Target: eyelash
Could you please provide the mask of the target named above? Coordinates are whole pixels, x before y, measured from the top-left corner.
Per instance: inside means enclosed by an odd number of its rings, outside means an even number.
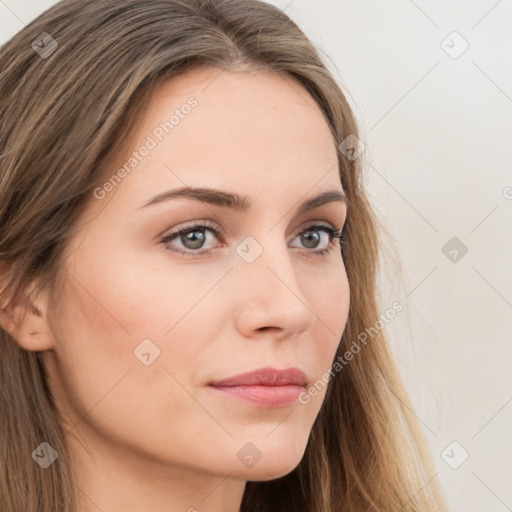
[[[221,229],[215,227],[206,222],[202,222],[194,225],[184,227],[163,236],[160,241],[164,246],[166,250],[182,254],[189,257],[211,256],[214,249],[210,249],[194,251],[190,250],[185,251],[180,249],[170,249],[167,244],[181,235],[196,231],[203,231],[208,230],[214,233],[217,238],[224,238],[225,232]],[[338,239],[340,243],[340,248],[343,249],[343,232],[326,225],[312,224],[298,233],[297,237],[305,232],[314,230],[323,231],[329,234],[330,239],[328,248],[317,250],[308,250],[306,249],[302,251],[316,256],[323,257],[327,256],[336,247],[335,240]]]

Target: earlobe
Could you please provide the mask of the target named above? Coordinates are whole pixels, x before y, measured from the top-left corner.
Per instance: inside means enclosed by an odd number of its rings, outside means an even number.
[[[20,346],[26,350],[33,351],[42,351],[51,349],[53,346],[51,337],[44,313],[44,300],[38,300],[36,305],[29,297],[31,295],[20,291],[15,296],[10,303],[0,310],[0,325]]]

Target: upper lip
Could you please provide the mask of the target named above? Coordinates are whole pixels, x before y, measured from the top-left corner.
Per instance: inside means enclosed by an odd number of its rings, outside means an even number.
[[[211,382],[210,385],[219,387],[224,386],[260,385],[274,386],[287,385],[296,385],[305,386],[307,382],[306,374],[297,368],[290,368],[281,370],[270,367],[265,367],[250,372],[244,373],[225,379]]]

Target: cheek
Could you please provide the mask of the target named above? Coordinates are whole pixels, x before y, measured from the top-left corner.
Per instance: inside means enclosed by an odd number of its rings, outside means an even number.
[[[123,439],[126,444],[145,446],[144,435],[152,431],[152,438],[147,448],[169,444],[173,438],[180,439],[190,428],[190,418],[201,414],[201,410],[187,392],[201,375],[200,356],[213,328],[211,321],[216,315],[216,293],[205,296],[218,279],[210,274],[195,286],[181,272],[173,272],[171,286],[165,284],[166,277],[157,269],[136,265],[126,259],[116,259],[116,265],[86,265],[76,261],[65,266],[69,271],[59,299],[59,310],[51,327],[56,343],[54,366],[50,369],[57,387],[55,392],[66,406],[66,416],[72,426],[82,419],[80,428],[91,425],[105,437]],[[199,420],[198,430],[204,427]],[[159,441],[154,437],[163,435]]]
[[[190,428],[190,418],[198,416],[198,407],[182,385],[189,389],[186,374],[180,372],[181,367],[189,370],[194,360],[191,353],[179,349],[181,343],[169,344],[184,332],[179,330],[166,338],[138,333],[150,331],[149,324],[144,328],[145,311],[138,300],[117,300],[112,291],[97,290],[90,285],[88,292],[97,294],[93,297],[78,286],[69,286],[62,299],[63,307],[58,316],[65,319],[57,329],[56,351],[54,367],[50,368],[56,388],[52,391],[60,400],[68,426],[78,438],[87,439],[91,433],[155,457],[168,457],[171,452],[178,458],[185,456],[173,440],[180,439]],[[146,343],[143,350],[137,350],[142,340],[154,338],[154,345]],[[160,333],[162,329],[160,324],[152,331]],[[204,428],[200,421],[196,426],[199,431]],[[150,365],[143,364],[149,360],[144,355],[149,354]],[[157,358],[154,350],[160,351]],[[126,282],[122,288],[126,292]]]
[[[345,328],[348,317],[350,298],[350,288],[345,268],[343,264],[338,264],[333,267],[332,272],[325,272],[316,279],[309,281],[307,294],[310,306],[317,318],[316,327],[318,329],[317,338],[323,340],[323,347],[325,351],[333,356]]]
[[[312,338],[314,340],[308,360],[316,362],[311,366],[315,369],[312,386],[314,389],[304,399],[303,404],[307,403],[312,413],[316,416],[323,402],[329,382],[328,374],[330,371],[348,319],[350,300],[350,289],[345,267],[337,265],[327,277],[323,276],[316,281],[316,285],[309,288],[310,305],[316,317],[315,328]]]
[[[63,359],[71,361],[89,377],[91,366],[95,372],[122,374],[123,369],[132,368],[136,370],[149,368],[155,365],[167,368],[178,376],[189,377],[198,373],[193,371],[199,364],[199,357],[207,343],[214,338],[216,325],[227,320],[219,314],[224,302],[219,301],[220,287],[215,287],[221,280],[227,269],[210,267],[200,272],[189,266],[171,266],[164,256],[152,258],[130,248],[115,250],[123,246],[120,240],[100,243],[91,239],[84,240],[78,252],[68,259],[65,266],[69,273],[64,288],[65,297],[60,297],[63,310],[59,316],[64,321],[60,338],[65,341],[61,349]],[[106,382],[100,378],[93,384],[100,389],[112,381],[113,376]],[[147,372],[140,377],[149,382],[151,373]],[[99,251],[97,247],[105,247],[105,252]]]

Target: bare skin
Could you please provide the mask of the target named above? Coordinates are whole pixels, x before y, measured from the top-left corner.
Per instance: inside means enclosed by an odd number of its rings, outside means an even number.
[[[302,459],[308,438],[325,396],[325,386],[305,406],[297,402],[281,407],[264,407],[212,391],[209,382],[263,367],[302,369],[312,385],[330,368],[348,317],[349,287],[338,240],[324,257],[314,252],[329,247],[329,233],[317,229],[318,247],[308,246],[302,232],[315,223],[341,230],[348,210],[344,202],[332,201],[297,216],[299,205],[327,190],[342,191],[335,144],[327,124],[309,93],[290,80],[268,72],[236,73],[203,68],[172,79],[160,89],[138,125],[131,152],[141,147],[153,131],[192,95],[199,103],[160,141],[138,165],[101,199],[92,198],[79,223],[83,227],[69,241],[63,263],[63,289],[56,311],[49,311],[47,294],[38,295],[34,310],[19,306],[1,321],[25,349],[43,351],[52,393],[56,398],[77,477],[81,512],[235,512],[239,510],[246,482],[275,479],[291,472]],[[142,207],[156,195],[185,186],[213,188],[247,196],[252,206],[243,212],[187,198],[173,199]],[[204,245],[189,243],[183,235],[163,245],[161,237],[181,227],[193,226],[203,221],[224,235],[203,229]],[[238,454],[242,447],[262,456],[251,468]],[[161,354],[147,366],[133,352],[147,339],[142,360],[152,360],[157,346]],[[211,250],[209,255],[187,256],[175,251]],[[126,162],[125,155],[118,157],[106,180]],[[255,254],[259,245],[263,252],[249,264],[241,254]],[[242,253],[235,250],[248,236],[253,237]]]

